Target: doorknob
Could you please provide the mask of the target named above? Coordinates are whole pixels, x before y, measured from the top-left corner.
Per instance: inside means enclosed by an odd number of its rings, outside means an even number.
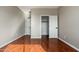
[[[55,28],[58,29],[58,27]]]

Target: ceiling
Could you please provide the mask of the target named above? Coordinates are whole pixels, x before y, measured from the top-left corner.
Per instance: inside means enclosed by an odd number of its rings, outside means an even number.
[[[31,10],[29,9],[41,8],[53,9],[56,9],[60,7],[61,6],[16,6],[24,12]]]
[[[24,14],[28,15],[28,12],[32,9],[39,8],[43,8],[52,9],[56,9],[60,7],[58,6],[17,6],[23,13],[24,11]]]

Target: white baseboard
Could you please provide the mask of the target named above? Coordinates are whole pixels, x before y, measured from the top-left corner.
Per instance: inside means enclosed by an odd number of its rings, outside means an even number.
[[[32,37],[34,38],[30,38],[33,39],[42,39],[40,38]]]
[[[41,35],[40,37],[32,37],[31,35],[31,39],[41,39]]]
[[[79,49],[74,46],[71,44],[60,38],[58,39],[60,40],[71,47],[76,50],[79,51]]]
[[[22,37],[23,36],[25,35],[22,35],[18,37],[13,39],[13,40],[10,41],[0,46],[1,49],[3,47],[14,41]]]

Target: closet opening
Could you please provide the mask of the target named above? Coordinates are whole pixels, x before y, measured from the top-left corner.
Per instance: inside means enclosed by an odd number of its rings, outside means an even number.
[[[42,37],[46,37],[49,38],[49,16],[41,16],[41,35]]]
[[[42,44],[41,42],[42,46],[42,48],[43,46],[46,51],[48,47],[49,35],[49,16],[41,16],[41,36]]]

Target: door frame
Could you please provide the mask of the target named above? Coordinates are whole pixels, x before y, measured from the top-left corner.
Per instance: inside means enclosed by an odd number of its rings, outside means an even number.
[[[58,16],[56,15],[46,15],[42,14],[44,15],[40,15],[40,32],[43,32],[41,30],[42,23],[41,22],[41,17],[44,16],[50,16],[48,17],[53,16],[57,16],[57,21],[58,25],[57,23],[58,28],[57,35],[58,36],[57,39],[59,37],[58,33],[59,35],[59,23]],[[40,33],[40,34],[41,34],[42,33]],[[49,38],[50,38],[50,37],[49,36]]]
[[[48,35],[47,36],[49,35],[49,29],[48,29]],[[42,26],[42,22],[41,22],[41,26]],[[48,20],[48,23],[49,23],[49,20]],[[42,31],[41,31],[41,34],[42,34]],[[43,20],[41,19],[41,21]],[[41,18],[42,18],[42,15]],[[49,27],[49,24],[48,24]],[[45,16],[45,15],[44,15]],[[48,16],[49,17],[49,16]],[[41,27],[42,28],[42,27]],[[42,29],[41,30],[42,30]]]

